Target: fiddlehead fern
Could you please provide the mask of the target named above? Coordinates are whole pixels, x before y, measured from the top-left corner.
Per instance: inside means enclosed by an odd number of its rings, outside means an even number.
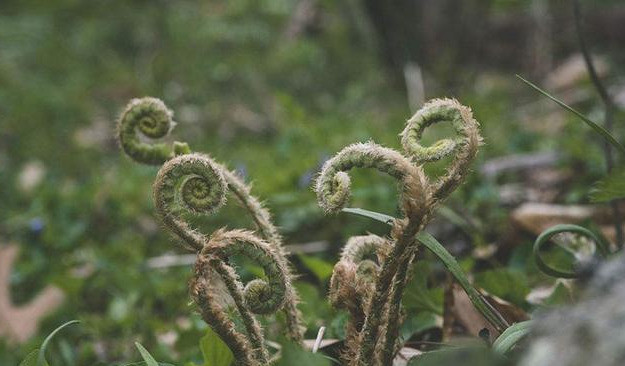
[[[270,213],[255,197],[250,194],[250,188],[239,178],[232,172],[223,167],[222,168],[223,173],[230,190],[235,196],[241,205],[248,211],[256,225],[261,236],[273,246],[277,253],[277,259],[281,261],[288,274],[287,278],[291,281],[290,266],[288,265],[287,254],[282,245],[282,239],[277,229],[272,222]],[[301,314],[297,307],[299,301],[299,297],[293,286],[287,286],[287,299],[284,310],[287,324],[287,337],[300,344],[303,340],[304,327]]]
[[[132,99],[123,112],[118,123],[117,134],[121,147],[126,154],[140,163],[152,165],[159,165],[176,155],[184,154],[191,152],[187,143],[174,142],[172,149],[163,143],[152,144],[142,141],[142,137],[153,140],[164,138],[169,134],[176,124],[173,120],[173,114],[160,99],[149,97]]]
[[[334,307],[340,309],[346,309],[350,314],[350,319],[347,325],[346,334],[346,349],[343,353],[343,359],[348,360],[353,359],[357,354],[357,336],[362,327],[365,317],[366,305],[373,293],[375,279],[379,271],[379,263],[383,262],[390,248],[390,242],[384,238],[371,234],[364,236],[355,236],[350,238],[343,249],[340,261],[335,265],[330,282],[329,300]]]
[[[172,151],[164,144],[149,144],[142,141],[139,132],[149,138],[161,138],[168,134],[175,124],[172,120],[173,113],[159,99],[149,98],[133,99],[123,113],[118,124],[118,138],[123,151],[136,161],[147,164],[163,164],[154,183],[153,192],[157,212],[165,227],[187,248],[199,253],[196,276],[193,282],[192,292],[201,309],[205,319],[222,337],[226,338],[236,355],[245,349],[244,344],[251,344],[251,352],[241,353],[240,363],[244,365],[266,364],[267,352],[264,347],[262,333],[252,314],[268,314],[283,309],[286,316],[288,338],[298,342],[302,341],[303,329],[301,315],[297,307],[298,297],[291,283],[292,277],[280,235],[272,222],[269,212],[250,192],[250,188],[235,174],[205,154],[191,153],[187,144],[175,142]],[[182,215],[183,211],[199,214],[213,213],[225,203],[227,190],[231,192],[252,218],[264,240],[242,231],[218,231],[209,238],[191,227]],[[212,250],[205,250],[207,246],[224,247],[223,242],[240,249],[242,243],[248,243],[244,247],[259,248],[263,250],[247,250],[241,253],[264,264],[266,275],[271,279],[268,283],[260,280],[251,281],[243,290],[234,271],[225,260],[217,261]],[[247,337],[235,331],[232,323],[224,315],[223,306],[219,304],[218,296],[210,293],[215,287],[208,279],[219,277],[228,289],[245,324]],[[269,259],[274,262],[277,271],[267,264]],[[219,253],[230,251],[219,249]]]
[[[268,354],[264,346],[264,338],[259,324],[253,314],[269,314],[277,311],[283,306],[290,283],[287,270],[278,258],[278,254],[272,246],[249,232],[238,230],[227,231],[217,230],[201,250],[195,268],[195,275],[190,285],[191,293],[195,301],[199,306],[204,320],[211,325],[232,350],[239,364],[248,365],[264,365],[268,363]],[[261,266],[268,280],[256,279],[243,286],[236,272],[228,263],[228,258],[234,255],[246,256]],[[225,309],[219,296],[223,296],[212,285],[211,277],[216,275],[220,277],[233,300],[244,325],[247,336],[236,330]]]
[[[404,218],[395,221],[391,234],[391,247],[376,276],[373,290],[361,300],[365,305],[365,319],[355,342],[358,353],[350,365],[389,365],[395,352],[397,334],[400,318],[400,303],[407,278],[409,266],[414,258],[417,247],[414,237],[427,223],[436,204],[447,196],[461,183],[468,172],[469,164],[475,156],[481,141],[477,123],[468,108],[451,99],[436,99],[427,103],[410,119],[401,135],[403,147],[409,158],[394,150],[371,143],[350,145],[325,163],[316,182],[315,188],[320,206],[328,213],[336,212],[345,207],[349,198],[350,179],[346,172],[355,167],[377,169],[390,175],[398,180],[400,185],[400,205]],[[445,121],[450,122],[459,136],[452,139],[444,139],[429,147],[422,146],[419,142],[425,129],[430,125]],[[421,165],[450,155],[454,157],[445,174],[433,183],[426,178]],[[337,275],[335,281],[341,281],[341,276],[352,277],[354,269],[341,261],[335,271]]]
[[[159,171],[153,187],[154,199],[157,211],[163,223],[180,241],[184,245],[195,251],[200,251],[204,247],[206,240],[205,236],[193,229],[183,220],[179,216],[180,209],[183,208],[194,213],[212,213],[222,206],[226,199],[226,182],[219,167],[206,155],[196,154],[185,154],[172,159],[165,163]]]
[[[474,158],[477,153],[478,148],[482,143],[482,139],[479,133],[479,124],[474,118],[470,109],[453,99],[435,99],[427,103],[408,120],[405,129],[400,135],[403,148],[412,158],[418,164],[436,161],[448,156],[453,156],[453,160],[449,166],[445,175],[439,179],[431,188],[433,192],[433,197],[438,200],[443,199],[453,191],[463,180],[469,170],[467,166]],[[419,143],[425,129],[429,126],[443,122],[450,122],[458,136],[440,140],[427,148]]]
[[[315,188],[320,206],[328,213],[336,213],[346,206],[349,198],[351,181],[346,172],[354,168],[374,168],[395,178],[400,182],[400,189],[403,194],[402,202],[407,201],[403,208],[406,214],[423,213],[426,204],[421,200],[412,200],[413,196],[423,192],[426,184],[426,180],[421,169],[414,166],[411,161],[395,150],[383,147],[372,142],[355,144],[348,146],[324,164],[317,179]]]

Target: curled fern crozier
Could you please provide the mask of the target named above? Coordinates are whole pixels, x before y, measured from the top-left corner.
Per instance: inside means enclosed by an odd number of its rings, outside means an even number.
[[[454,99],[435,99],[428,102],[407,121],[405,129],[400,135],[403,148],[416,164],[421,164],[440,160],[448,156],[453,157],[445,175],[441,177],[429,188],[432,190],[434,199],[438,200],[443,199],[452,192],[464,179],[469,170],[467,167],[476,156],[478,148],[482,143],[482,139],[479,133],[479,123],[474,119],[471,109],[462,105]],[[437,123],[450,123],[458,136],[442,139],[427,147],[421,145],[420,141],[426,128]]]
[[[164,143],[149,143],[143,140],[157,140],[167,137],[176,124],[173,120],[173,113],[160,99],[149,97],[132,99],[123,112],[119,120],[117,128],[118,140],[124,152],[137,162],[150,165],[160,165],[174,156],[191,152],[186,143],[176,142],[171,147]]]
[[[399,206],[404,216],[393,223],[387,251],[381,262],[374,267],[372,283],[365,291],[356,291],[358,265],[342,257],[335,268],[332,280],[330,298],[334,305],[348,308],[352,317],[347,329],[352,329],[351,340],[347,341],[349,365],[367,366],[391,364],[398,346],[397,338],[401,315],[401,300],[408,277],[409,269],[418,249],[415,236],[428,223],[437,204],[448,196],[464,179],[482,141],[477,122],[473,117],[470,109],[451,99],[435,99],[427,103],[408,121],[401,135],[402,147],[406,154],[372,143],[356,144],[346,147],[325,163],[315,185],[319,205],[328,213],[338,212],[347,205],[350,193],[350,180],[347,172],[353,168],[373,168],[386,173],[398,180],[400,189]],[[457,136],[441,140],[430,146],[422,146],[420,142],[426,128],[441,121],[451,123]],[[445,174],[432,183],[426,176],[422,164],[439,160],[451,155],[452,160]]]
[[[182,245],[195,251],[200,251],[206,243],[205,235],[191,228],[185,220],[180,217],[183,209],[194,213],[211,214],[225,204],[227,185],[220,168],[207,155],[199,154],[186,154],[174,158],[166,162],[159,171],[153,187],[155,205],[160,218],[166,228],[178,238]]]
[[[220,336],[233,352],[239,365],[268,365],[269,356],[264,344],[264,337],[259,323],[253,314],[273,314],[283,307],[290,287],[289,272],[279,259],[279,255],[270,244],[249,232],[240,230],[218,230],[211,237],[208,243],[201,251],[195,264],[195,274],[190,284],[191,295],[198,305],[203,318]],[[255,279],[243,285],[235,270],[229,263],[229,258],[236,255],[247,257],[263,268],[267,279]],[[214,276],[218,276],[225,286],[243,323],[244,333],[237,329],[220,297],[224,296],[215,285]]]

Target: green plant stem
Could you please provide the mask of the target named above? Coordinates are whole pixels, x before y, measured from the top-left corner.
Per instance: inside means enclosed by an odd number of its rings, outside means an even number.
[[[573,0],[573,5],[576,31],[579,45],[591,80],[601,99],[604,105],[605,111],[605,129],[612,134],[613,124],[613,120],[615,105],[609,94],[597,74],[592,58],[585,41],[582,30],[581,9],[579,0]],[[620,249],[623,245],[624,237],[622,226],[622,216],[617,200],[612,200],[610,204],[613,214],[617,245]],[[613,171],[614,165],[614,159],[611,147],[606,141],[603,145],[606,168],[608,175]]]

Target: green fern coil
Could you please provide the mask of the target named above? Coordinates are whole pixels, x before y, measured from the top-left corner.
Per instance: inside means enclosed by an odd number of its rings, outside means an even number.
[[[233,352],[238,363],[244,365],[266,365],[270,360],[264,344],[264,337],[259,323],[253,314],[271,314],[281,309],[285,302],[290,283],[287,270],[278,259],[278,255],[270,244],[258,238],[249,232],[240,230],[218,230],[211,237],[208,243],[201,251],[195,266],[195,275],[190,285],[191,294],[198,306],[205,321],[211,325]],[[263,268],[267,280],[256,279],[243,285],[234,269],[229,263],[229,258],[236,255],[248,257]],[[238,330],[229,317],[227,307],[223,305],[223,295],[215,285],[215,275],[223,282],[243,323],[245,334]]]
[[[140,163],[154,165],[163,164],[158,173],[153,188],[153,194],[157,213],[165,228],[185,247],[198,253],[195,276],[191,282],[191,293],[205,320],[224,340],[233,351],[239,365],[264,365],[270,362],[263,335],[255,315],[272,314],[283,309],[288,327],[285,335],[294,341],[301,342],[304,328],[297,305],[298,297],[292,285],[292,276],[282,244],[282,239],[272,222],[270,213],[250,192],[250,188],[235,174],[205,154],[192,153],[187,144],[176,142],[171,147],[163,143],[147,143],[147,139],[160,139],[167,136],[175,125],[172,119],[173,113],[163,102],[155,98],[132,99],[118,121],[118,138],[123,151],[134,160]],[[209,237],[190,225],[184,214],[212,214],[225,204],[229,191],[250,215],[261,238],[248,231],[219,229]],[[257,279],[243,285],[228,258],[234,255],[247,257],[261,265],[268,280]],[[234,322],[229,316],[229,303],[234,306],[244,325],[245,332],[237,330]]]
[[[142,141],[142,139],[158,140],[168,136],[176,124],[173,120],[173,112],[160,100],[156,98],[146,97],[132,99],[123,112],[118,123],[118,139],[124,152],[138,162],[151,165],[160,165],[174,156],[191,152],[186,143],[177,142],[171,147],[163,143],[150,143]]]
[[[398,180],[400,191],[399,203],[404,217],[394,223],[387,253],[382,261],[374,266],[366,261],[361,262],[371,269],[367,273],[375,273],[374,284],[370,290],[360,292],[358,301],[350,298],[351,303],[365,307],[361,312],[350,310],[352,317],[347,329],[356,330],[352,341],[348,342],[347,358],[350,366],[390,365],[397,348],[396,342],[400,319],[401,301],[408,275],[409,264],[414,260],[417,248],[415,236],[429,221],[437,204],[455,190],[468,174],[470,163],[474,158],[482,141],[477,122],[473,117],[471,110],[452,99],[435,99],[427,103],[408,121],[401,135],[401,142],[405,155],[395,150],[380,146],[372,142],[350,145],[342,150],[324,164],[315,183],[315,189],[319,204],[327,214],[338,212],[348,204],[350,193],[350,180],[347,172],[354,168],[373,168],[389,175]],[[335,268],[330,298],[335,305],[344,306],[348,296],[338,296],[353,287],[339,282],[350,282],[357,283],[354,264],[342,258]],[[437,123],[451,123],[457,136],[440,140],[429,146],[422,146],[421,141],[425,129]],[[445,174],[432,183],[424,173],[422,165],[448,156],[453,156]],[[359,318],[364,315],[364,322]]]

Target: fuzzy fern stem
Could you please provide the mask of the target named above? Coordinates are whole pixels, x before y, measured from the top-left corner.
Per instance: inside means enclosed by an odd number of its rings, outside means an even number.
[[[406,156],[395,150],[380,146],[372,142],[347,146],[324,164],[315,185],[319,205],[328,213],[334,213],[345,207],[350,197],[350,179],[347,172],[354,168],[373,168],[386,173],[398,180],[400,193],[399,202],[404,217],[394,222],[390,240],[390,249],[376,272],[373,289],[365,294],[360,301],[363,305],[364,322],[354,316],[347,329],[356,329],[357,341],[348,342],[348,354],[358,353],[349,361],[352,366],[389,365],[397,349],[397,337],[401,314],[401,301],[408,275],[410,265],[417,251],[415,235],[421,231],[430,219],[435,207],[461,184],[469,171],[469,164],[473,160],[482,141],[477,122],[473,117],[471,110],[452,99],[436,99],[427,103],[408,121],[401,135],[401,140]],[[451,123],[456,133],[454,137],[441,140],[427,147],[420,144],[424,130],[431,125],[442,122]],[[452,155],[452,160],[445,173],[432,183],[426,176],[421,165],[439,160]],[[336,282],[350,278],[350,266],[342,259],[335,268]],[[341,288],[340,284],[334,283],[331,288]]]
[[[171,147],[166,144],[149,141],[166,137],[175,125],[172,119],[173,114],[160,99],[148,97],[132,100],[123,112],[118,123],[118,137],[121,148],[132,159],[143,164],[156,165],[163,164],[158,173],[153,188],[154,201],[159,218],[167,230],[186,248],[198,253],[195,274],[190,286],[192,296],[199,307],[205,321],[224,339],[235,355],[238,365],[266,365],[270,359],[264,343],[264,337],[254,314],[271,314],[281,310],[285,311],[287,327],[286,336],[292,340],[301,344],[304,329],[301,314],[297,308],[298,296],[292,285],[293,278],[280,235],[272,222],[270,213],[250,192],[250,188],[235,174],[205,154],[192,153],[187,143],[174,142]],[[256,225],[260,238],[247,231],[236,230],[226,231],[221,229],[209,236],[193,228],[183,215],[184,210],[193,214],[208,214],[216,212],[225,202],[229,190],[249,214]],[[269,281],[257,279],[243,286],[234,269],[228,262],[227,257],[234,254],[247,256],[262,266]],[[226,311],[228,299],[232,300],[245,328],[245,334],[238,331]],[[223,294],[223,288],[227,289],[227,294]]]

